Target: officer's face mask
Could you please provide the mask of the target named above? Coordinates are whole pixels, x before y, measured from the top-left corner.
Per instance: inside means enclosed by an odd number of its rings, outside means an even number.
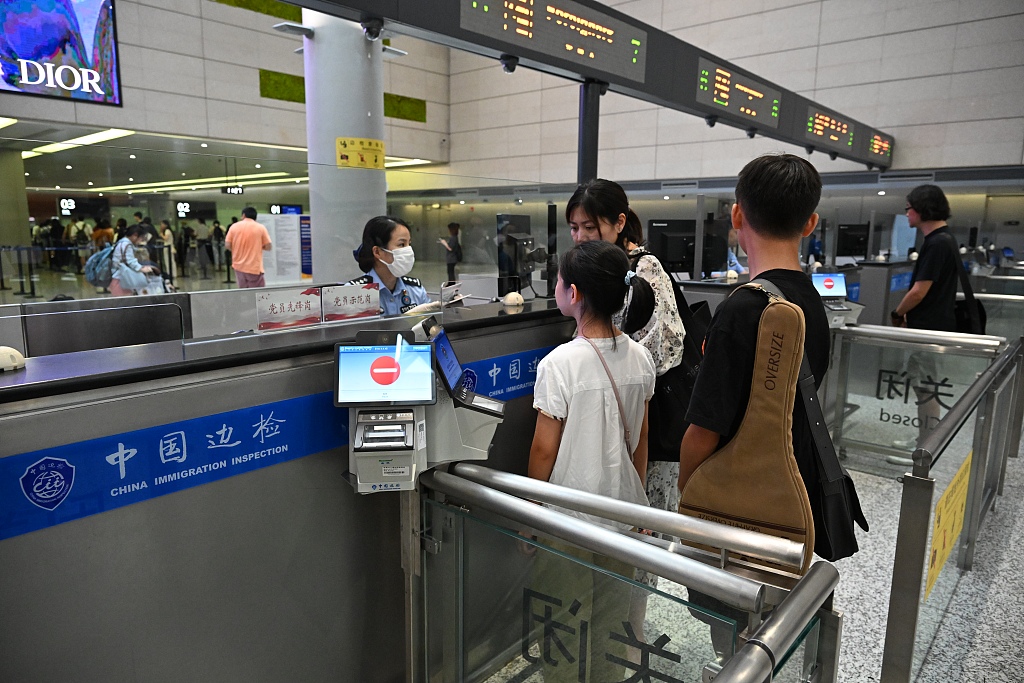
[[[385,264],[393,276],[397,277],[402,277],[410,273],[413,268],[415,261],[415,256],[412,246],[407,246],[392,250],[382,249],[393,256],[393,262]]]

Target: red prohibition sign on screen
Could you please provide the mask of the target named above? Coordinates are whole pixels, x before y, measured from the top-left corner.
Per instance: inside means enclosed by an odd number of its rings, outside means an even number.
[[[834,286],[834,280],[830,278],[826,278],[823,280],[823,284],[826,289],[832,289]]]
[[[380,356],[371,363],[370,370],[371,379],[378,384],[383,385],[391,385],[398,379],[401,371],[400,366],[393,357],[387,356]]]

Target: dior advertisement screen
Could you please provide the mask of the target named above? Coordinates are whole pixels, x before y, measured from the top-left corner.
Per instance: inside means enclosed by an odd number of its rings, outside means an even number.
[[[13,92],[115,105],[121,105],[121,98],[113,0],[1,0],[0,5],[0,67],[2,71],[0,91]]]

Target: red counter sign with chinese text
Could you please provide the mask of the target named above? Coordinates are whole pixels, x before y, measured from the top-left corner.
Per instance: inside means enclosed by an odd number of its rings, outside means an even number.
[[[376,316],[380,313],[378,285],[374,282],[361,285],[345,285],[322,288],[323,318],[325,322],[345,320]]]
[[[258,330],[265,331],[319,324],[322,320],[320,288],[300,288],[285,288],[261,291],[256,294],[256,302]]]

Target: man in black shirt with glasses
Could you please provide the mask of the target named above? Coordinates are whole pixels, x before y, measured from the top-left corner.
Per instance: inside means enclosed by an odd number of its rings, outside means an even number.
[[[959,267],[963,268],[955,239],[951,235],[946,222],[951,214],[947,198],[939,187],[931,184],[915,187],[907,196],[906,212],[910,226],[921,230],[925,238],[913,270],[910,289],[891,313],[893,326],[950,332],[957,332],[955,307]],[[911,449],[937,425],[941,416],[941,407],[936,396],[917,388],[925,383],[933,383],[940,380],[935,354],[924,351],[916,351],[909,356],[906,375],[913,381],[918,399],[918,418],[919,440],[896,440],[895,446]]]
[[[895,326],[952,332],[956,332],[955,304],[958,278],[959,256],[955,241],[950,233],[946,222],[951,215],[948,202],[942,190],[934,185],[923,185],[913,189],[907,197],[906,211],[909,225],[918,229],[924,234],[925,238],[913,271],[910,289],[890,315]]]

